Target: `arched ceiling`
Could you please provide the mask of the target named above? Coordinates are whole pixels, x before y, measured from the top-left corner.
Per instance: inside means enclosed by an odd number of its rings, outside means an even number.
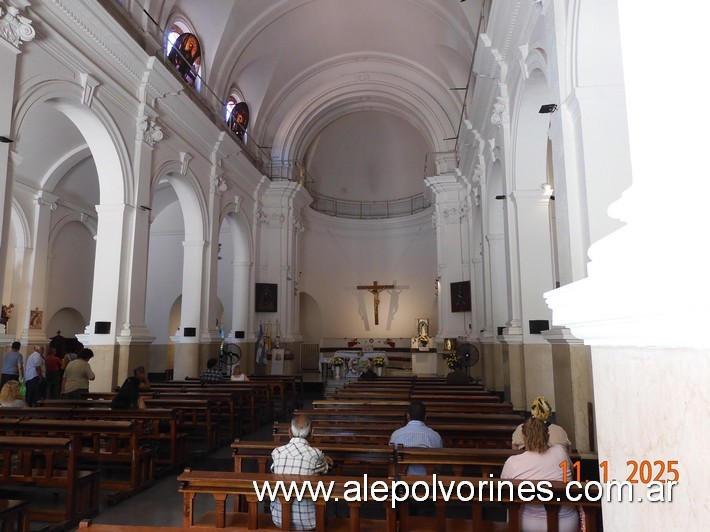
[[[409,124],[420,137],[412,145],[413,133],[392,140],[398,152],[412,150],[424,165],[421,137],[425,143],[427,152],[453,150],[454,142],[446,139],[457,134],[464,92],[450,88],[465,87],[468,81],[478,22],[484,0],[211,0],[197,2],[190,0],[146,1],[146,9],[166,28],[178,15],[189,21],[202,43],[205,80],[214,92],[226,98],[231,88],[238,88],[250,107],[250,140],[271,150],[273,160],[303,160],[315,141],[322,143],[329,130],[337,130],[343,142],[348,143],[338,128],[328,127],[349,115],[364,112],[395,116]],[[319,182],[330,178],[326,175],[315,175]],[[354,138],[350,145],[362,144]],[[354,137],[363,131],[352,131]]]

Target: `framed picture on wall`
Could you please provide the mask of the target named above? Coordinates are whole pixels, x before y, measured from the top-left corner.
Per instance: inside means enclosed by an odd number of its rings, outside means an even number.
[[[457,282],[451,283],[451,312],[471,312],[471,290],[470,281],[463,281],[461,282]]]
[[[256,283],[255,296],[255,312],[277,312],[277,291],[278,285],[269,283]]]

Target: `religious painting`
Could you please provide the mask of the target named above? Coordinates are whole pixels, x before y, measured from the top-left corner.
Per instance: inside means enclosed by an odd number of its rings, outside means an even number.
[[[451,313],[460,312],[471,312],[471,290],[470,281],[463,281],[461,282],[457,282],[451,283]]]
[[[168,55],[168,59],[178,71],[185,82],[190,85],[194,86],[201,57],[201,51],[199,42],[196,36],[191,33],[182,33],[176,40]]]
[[[277,312],[277,284],[263,283],[256,283],[255,296],[255,312]]]
[[[237,136],[239,138],[243,140],[249,121],[249,110],[248,105],[244,102],[238,102],[233,108],[228,122],[230,128]]]
[[[41,329],[42,325],[43,311],[39,310],[40,309],[30,310],[30,314],[29,329]]]

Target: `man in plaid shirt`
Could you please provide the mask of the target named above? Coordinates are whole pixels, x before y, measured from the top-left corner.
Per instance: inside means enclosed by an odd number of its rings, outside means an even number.
[[[223,377],[217,366],[218,362],[217,358],[210,358],[207,363],[207,369],[202,372],[199,378],[202,384],[207,383],[221,382],[223,379]]]
[[[291,438],[288,444],[277,448],[272,453],[272,462],[271,471],[276,474],[312,475],[326,473],[332,464],[332,460],[317,449],[310,446],[307,440],[311,429],[311,421],[306,415],[298,415],[293,418],[289,432]],[[314,502],[305,498],[301,502],[293,500],[291,504],[291,527],[295,530],[310,530],[316,527],[316,515]],[[281,504],[279,500],[271,501],[272,520],[276,526],[281,527],[282,521]]]

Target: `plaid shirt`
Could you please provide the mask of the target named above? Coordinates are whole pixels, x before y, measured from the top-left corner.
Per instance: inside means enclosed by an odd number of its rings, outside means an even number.
[[[201,373],[200,377],[200,381],[204,383],[205,382],[211,382],[209,383],[217,382],[221,382],[224,378],[216,365],[215,367],[206,369]]]
[[[277,448],[272,452],[273,463],[270,470],[276,474],[312,475],[324,473],[329,469],[322,451],[310,446],[307,440],[303,438],[293,437],[288,444]],[[291,507],[291,515],[292,519],[291,526],[293,530],[310,530],[316,527],[316,517],[315,506],[311,499],[301,501],[292,500]],[[281,527],[282,519],[281,502],[277,500],[271,502],[272,520],[276,526]]]

